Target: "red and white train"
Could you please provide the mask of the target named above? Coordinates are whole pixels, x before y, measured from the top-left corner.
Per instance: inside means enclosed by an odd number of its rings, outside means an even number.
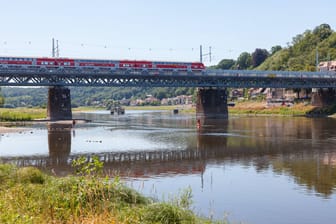
[[[148,69],[166,70],[181,71],[201,71],[205,69],[204,64],[199,62],[175,62],[153,61],[122,60],[111,60],[81,59],[59,58],[37,57],[38,58],[28,57],[0,57],[0,67],[22,67],[20,66],[29,67],[52,68],[100,68],[139,69],[143,70]]]

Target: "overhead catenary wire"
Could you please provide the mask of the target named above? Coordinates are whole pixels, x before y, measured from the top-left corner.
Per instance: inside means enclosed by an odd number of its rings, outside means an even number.
[[[70,57],[74,57],[95,58],[100,57],[104,58],[123,59],[134,59],[139,60],[143,59],[148,60],[176,60],[183,61],[188,60],[197,61],[198,50],[198,46],[187,46],[183,47],[173,46],[162,47],[154,46],[141,46],[141,47],[133,45],[118,45],[111,43],[93,43],[82,41],[68,41],[58,40],[58,46],[55,50],[55,56]],[[0,40],[0,55],[36,56],[48,56],[46,48],[50,47],[50,42],[48,43],[44,40]],[[215,58],[225,58],[225,54],[228,55],[235,51],[234,50],[211,46],[211,55],[204,55],[204,63],[213,63]],[[62,46],[62,55],[60,55],[60,46]],[[214,51],[216,55],[215,57]]]

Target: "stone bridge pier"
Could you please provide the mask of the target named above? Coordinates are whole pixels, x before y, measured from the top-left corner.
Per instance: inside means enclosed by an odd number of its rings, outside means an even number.
[[[210,118],[214,118],[227,119],[228,117],[227,95],[227,89],[225,88],[199,88],[197,92],[196,114],[197,118],[201,118],[203,117]]]
[[[53,87],[49,87],[48,94],[47,116],[47,119],[52,120],[70,120],[72,119],[71,100],[70,93],[70,89],[65,87],[59,86],[51,86]]]
[[[312,96],[311,103],[313,106],[322,107],[331,105],[336,103],[336,89],[334,88],[324,88],[316,89],[316,88],[312,90]]]

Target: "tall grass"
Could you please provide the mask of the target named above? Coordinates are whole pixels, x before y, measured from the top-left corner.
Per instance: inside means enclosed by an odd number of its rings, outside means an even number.
[[[194,223],[213,223],[209,220],[198,218],[190,209],[190,202],[191,193],[188,191],[176,200],[169,202],[157,202],[143,196],[122,184],[119,178],[110,179],[101,177],[95,166],[90,165],[92,169],[88,169],[80,162],[75,164],[80,172],[79,175],[60,178],[48,175],[33,167],[20,168],[10,165],[0,164],[0,223],[104,223],[142,223],[146,224],[153,223],[175,223],[179,224]]]
[[[32,121],[30,120],[45,118],[46,116],[46,109],[34,108],[16,108],[14,109],[0,108],[0,121]]]

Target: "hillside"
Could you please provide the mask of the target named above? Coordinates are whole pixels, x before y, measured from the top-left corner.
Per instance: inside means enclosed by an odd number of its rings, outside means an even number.
[[[135,88],[125,87],[121,88],[113,87],[71,87],[71,99],[73,107],[80,106],[91,106],[95,105],[99,102],[106,105],[108,101],[115,100],[127,99],[136,98],[144,98],[148,95],[152,95],[155,97],[160,99],[180,95],[191,95],[195,93],[195,88]],[[11,106],[16,107],[22,106],[35,107],[45,107],[47,102],[47,95],[48,91],[47,87],[35,88],[2,87],[2,94],[5,99],[5,105],[11,107]]]
[[[307,30],[302,34],[300,34],[293,38],[292,43],[288,46],[283,49],[278,51],[269,57],[259,66],[255,69],[264,70],[279,70],[302,71],[316,71],[316,54],[318,53],[318,61],[335,60],[336,58],[336,33],[327,24],[323,24],[312,30]]]
[[[316,56],[318,53],[318,61],[335,60],[336,58],[336,34],[328,24],[322,24],[311,30],[307,30],[300,34],[299,34],[292,38],[292,41],[287,43],[287,46],[274,45],[270,50],[264,49],[256,48],[254,52],[242,52],[236,60],[230,59],[224,59],[218,63],[218,65],[214,68],[223,69],[247,69],[270,70],[279,70],[302,71],[316,71]]]

